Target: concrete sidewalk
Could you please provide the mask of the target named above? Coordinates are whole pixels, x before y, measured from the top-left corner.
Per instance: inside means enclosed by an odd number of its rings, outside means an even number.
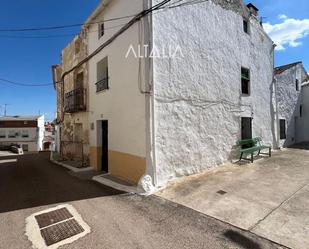
[[[158,193],[159,196],[181,204],[241,228],[250,231],[281,244],[289,247],[303,249],[309,244],[309,150],[289,149],[274,154],[272,158],[267,158],[258,160],[253,164],[248,164],[240,166],[231,165],[216,171],[191,177],[186,178],[175,183],[163,191]]]

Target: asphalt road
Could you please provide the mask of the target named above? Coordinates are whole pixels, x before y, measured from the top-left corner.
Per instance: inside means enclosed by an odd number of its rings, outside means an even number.
[[[60,248],[81,249],[144,248],[207,248],[211,249],[232,248],[258,249],[265,248],[285,248],[252,234],[185,207],[155,196],[145,197],[123,193],[101,185],[86,179],[73,176],[66,170],[49,162],[47,154],[36,154],[18,157],[18,162],[1,163],[2,158],[0,158],[0,249],[22,249],[31,248],[31,244],[25,235],[25,218],[34,213],[55,206],[60,203],[68,203],[74,206],[86,222],[91,228],[91,233],[70,245],[66,245]]]

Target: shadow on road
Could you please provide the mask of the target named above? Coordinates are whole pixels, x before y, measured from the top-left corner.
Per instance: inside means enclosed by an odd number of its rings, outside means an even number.
[[[242,248],[251,249],[261,249],[260,245],[251,239],[238,232],[231,230],[229,230],[224,233],[224,236],[230,240],[231,241],[237,244]]]
[[[107,196],[122,194],[122,192],[118,191],[87,179],[81,179],[69,174],[67,170],[59,166],[52,164],[49,160],[49,154],[45,153],[40,154],[34,154],[15,157],[1,157],[0,160],[16,158],[18,162],[11,162],[0,164],[0,213],[39,206],[60,203],[93,198]]]

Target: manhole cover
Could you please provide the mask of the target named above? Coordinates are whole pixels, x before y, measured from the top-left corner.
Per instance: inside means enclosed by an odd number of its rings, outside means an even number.
[[[46,213],[45,213],[35,216],[36,219],[40,228],[46,227],[59,222],[73,217],[71,213],[66,209],[68,208],[62,208],[60,209]]]
[[[67,221],[45,228],[41,230],[42,237],[43,237],[47,246],[49,246],[66,239],[81,233],[85,230],[79,225],[75,219],[72,219]]]

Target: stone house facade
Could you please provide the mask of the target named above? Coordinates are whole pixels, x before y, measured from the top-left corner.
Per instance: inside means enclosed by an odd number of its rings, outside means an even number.
[[[274,69],[277,88],[278,112],[279,116],[278,129],[278,138],[279,147],[287,147],[296,143],[304,141],[304,131],[305,127],[302,125],[305,117],[304,110],[307,106],[302,102],[306,102],[303,96],[303,92],[307,92],[302,90],[302,84],[308,81],[308,75],[301,61],[290,64],[281,66]]]
[[[57,94],[57,115],[56,119],[58,128],[60,142],[59,143],[61,155],[63,159],[80,162],[80,166],[84,166],[89,165],[89,120],[88,113],[89,109],[88,68],[88,63],[85,63],[66,76],[62,84],[62,74],[77,64],[87,56],[87,41],[85,32],[82,32],[73,39],[61,53],[61,64],[52,66],[53,78],[55,87]]]

